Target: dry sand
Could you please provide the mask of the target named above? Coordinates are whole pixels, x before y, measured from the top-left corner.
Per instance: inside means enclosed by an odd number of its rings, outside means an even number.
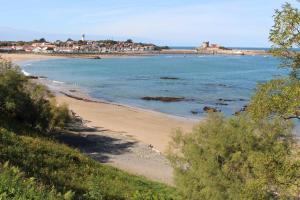
[[[87,102],[82,100],[78,100],[64,95],[57,95],[57,101],[60,104],[66,103],[73,112],[85,121],[85,126],[95,130],[91,131],[82,130],[76,132],[80,137],[76,138],[76,143],[82,144],[88,136],[90,141],[98,141],[100,136],[102,138],[91,150],[91,146],[87,145],[74,145],[95,159],[101,162],[106,163],[135,174],[144,176],[157,181],[172,184],[172,169],[164,156],[165,151],[171,138],[170,136],[173,131],[177,129],[181,129],[185,132],[191,131],[193,127],[198,121],[176,117],[153,111],[121,105],[104,102]],[[4,58],[16,63],[30,60],[30,61],[61,58],[61,57],[27,54],[0,54]],[[106,143],[113,143],[109,145],[110,152],[102,148]],[[124,146],[129,140],[131,145],[126,148],[119,148]],[[66,93],[66,90],[56,91],[57,94],[62,91]],[[102,158],[103,154],[106,158],[104,162]],[[74,95],[83,95],[79,92]]]
[[[56,56],[39,55],[37,54],[14,54],[0,53],[0,57],[5,58],[3,59],[9,60],[15,63],[18,63],[24,61],[37,61],[42,60],[55,59],[62,58],[64,57]]]
[[[170,140],[171,133],[177,129],[181,129],[186,132],[191,131],[196,122],[196,121],[167,115],[157,112],[151,111],[125,106],[107,103],[95,102],[87,102],[64,96],[57,96],[57,101],[60,103],[67,103],[73,111],[84,119],[88,121],[87,125],[96,128],[104,128],[133,138],[153,146],[161,152],[165,152],[165,151]]]

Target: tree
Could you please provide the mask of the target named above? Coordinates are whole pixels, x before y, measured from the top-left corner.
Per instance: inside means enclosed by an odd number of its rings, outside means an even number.
[[[133,43],[133,40],[132,39],[128,39],[127,38],[126,43]]]
[[[288,2],[282,6],[282,10],[276,10],[274,17],[274,25],[271,30],[269,38],[273,45],[273,55],[277,56],[283,59],[282,66],[291,68],[295,73],[300,67],[300,55],[291,48],[296,47],[300,48],[300,13],[298,9],[293,7]]]
[[[258,85],[257,92],[252,98],[248,110],[256,119],[272,117],[279,115],[285,119],[297,118],[300,119],[300,83],[299,79],[300,59],[300,53],[293,49],[295,47],[300,47],[300,13],[298,9],[293,7],[288,2],[282,6],[282,10],[276,10],[274,17],[274,25],[271,30],[269,39],[273,43],[272,50],[273,55],[279,57],[282,61],[281,66],[291,70],[290,76],[288,79],[272,80],[263,84]]]
[[[47,42],[45,38],[41,38],[40,40],[39,38],[39,43],[43,43]]]

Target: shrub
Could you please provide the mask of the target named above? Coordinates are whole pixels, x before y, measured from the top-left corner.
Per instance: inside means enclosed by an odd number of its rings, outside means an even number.
[[[0,199],[13,199],[17,200],[20,199],[24,199],[41,200],[39,199],[48,200],[52,200],[56,199],[58,200],[63,199],[67,200],[73,198],[72,192],[69,192],[64,195],[57,193],[54,189],[50,189],[42,185],[37,183],[34,178],[26,178],[22,172],[18,168],[10,166],[6,162],[4,165],[0,165]]]
[[[31,81],[20,72],[19,68],[11,63],[4,60],[0,60],[0,123],[1,123],[8,128],[13,128],[20,125],[23,129],[27,127],[37,131],[45,133],[54,129],[63,127],[69,121],[70,117],[67,106],[58,106],[50,92],[46,88],[46,87]]]
[[[278,79],[276,80],[272,80],[263,84],[259,84],[256,94],[253,96],[247,109],[248,113],[250,113],[253,118],[257,120],[275,117],[281,117],[284,119],[300,118],[300,81],[297,79]]]
[[[211,115],[206,121],[196,126],[192,133],[188,134],[184,134],[178,131],[173,137],[169,153],[169,158],[175,170],[176,183],[186,199],[286,199],[295,197],[300,185],[299,179],[300,175],[300,170],[299,153],[295,146],[293,137],[291,131],[292,126],[285,121],[279,120],[256,122],[245,116],[226,119],[219,115]]]

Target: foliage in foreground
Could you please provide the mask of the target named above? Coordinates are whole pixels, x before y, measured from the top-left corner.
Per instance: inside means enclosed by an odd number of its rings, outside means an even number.
[[[55,100],[47,89],[41,85],[30,81],[27,77],[22,74],[17,66],[15,66],[10,62],[0,59],[0,125],[15,129],[19,127],[22,130],[29,129],[45,133],[54,129],[63,127],[67,123],[70,118],[68,109],[65,105],[61,106],[57,106]]]
[[[300,28],[299,30],[300,24],[300,14],[299,10],[288,3],[284,3],[281,10],[276,9],[274,17],[274,25],[271,29],[269,39],[273,44],[272,48],[273,55],[277,56],[282,59],[283,63],[282,62],[282,67],[287,67],[293,70],[293,76],[297,76],[296,71],[300,69],[300,54],[296,52],[298,51],[291,49],[295,47],[300,47]]]
[[[149,181],[143,178],[131,175],[109,166],[105,166],[66,146],[47,139],[39,138],[35,138],[28,136],[19,136],[4,129],[0,129],[0,162],[4,162],[9,161],[12,165],[17,167],[29,177],[33,177],[40,182],[47,186],[53,186],[58,192],[65,193],[70,191],[74,192],[75,199],[133,199],[136,197],[143,197],[144,194],[148,194],[149,199],[155,198],[160,199],[176,199],[176,194],[174,189],[161,184]],[[139,198],[143,200],[148,198]]]
[[[64,195],[57,193],[54,189],[50,189],[40,184],[38,184],[34,178],[26,178],[22,172],[18,168],[10,166],[7,162],[3,165],[0,165],[0,199],[7,199],[16,200],[23,199],[42,200],[40,199],[47,200],[55,200],[55,199],[59,200],[66,199],[64,200],[72,199],[73,195],[72,192],[69,192]]]
[[[260,84],[256,93],[252,98],[250,103],[247,109],[253,118],[258,120],[273,117],[280,117],[284,119],[300,118],[300,80],[292,78],[290,79],[284,78],[286,79],[282,79],[272,80],[263,84]]]
[[[176,183],[186,199],[288,199],[296,196],[300,191],[300,160],[296,160],[300,154],[294,147],[295,143],[291,133],[291,125],[285,121],[280,120],[255,122],[245,116],[226,119],[219,115],[212,115],[207,120],[196,127],[191,134],[184,134],[180,131],[175,134],[170,149],[169,158],[175,170],[176,178]]]

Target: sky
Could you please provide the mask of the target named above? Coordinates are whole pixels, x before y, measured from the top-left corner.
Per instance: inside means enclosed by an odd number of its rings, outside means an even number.
[[[159,45],[180,46],[198,46],[204,41],[208,41],[229,47],[266,47],[270,46],[268,39],[269,31],[273,24],[272,17],[275,9],[280,8],[283,3],[288,1],[299,8],[300,3],[296,3],[296,0],[0,0],[0,40],[30,40],[43,37],[49,40],[64,39],[71,37],[73,39],[80,39],[80,34],[85,33],[87,39],[112,39],[121,40],[130,38],[138,42],[151,42]]]

